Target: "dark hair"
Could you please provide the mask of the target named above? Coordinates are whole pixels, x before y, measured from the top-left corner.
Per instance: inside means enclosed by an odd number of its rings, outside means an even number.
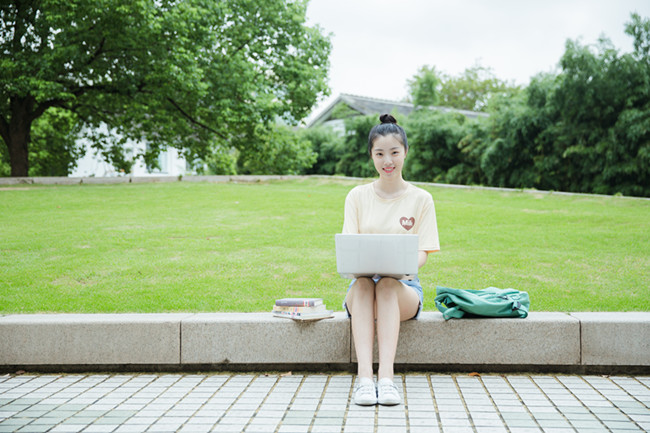
[[[404,147],[405,151],[408,151],[408,144],[406,134],[403,128],[397,124],[397,120],[390,114],[383,114],[379,117],[381,124],[374,126],[369,133],[368,142],[368,153],[371,154],[373,143],[379,136],[395,135],[397,139]]]

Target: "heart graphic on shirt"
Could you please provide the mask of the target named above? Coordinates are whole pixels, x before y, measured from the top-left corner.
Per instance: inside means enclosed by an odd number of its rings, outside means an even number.
[[[408,231],[412,229],[415,223],[415,221],[414,217],[409,218],[403,217],[401,218],[400,219],[400,223],[404,229],[406,229]]]

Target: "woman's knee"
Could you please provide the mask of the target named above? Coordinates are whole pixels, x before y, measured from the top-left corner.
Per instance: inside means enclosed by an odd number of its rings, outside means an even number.
[[[354,304],[360,303],[362,304],[375,302],[375,282],[370,278],[358,278],[346,295],[346,304],[350,310]]]
[[[352,286],[351,291],[354,291],[356,294],[368,296],[369,295],[374,295],[376,285],[373,279],[365,277],[360,277],[362,278],[357,279],[354,285]]]
[[[367,287],[373,287],[375,286],[375,282],[372,278],[368,277],[359,277],[356,281],[356,285]]]
[[[400,281],[392,278],[383,278],[377,283],[376,294],[376,304],[379,306],[387,305],[396,306],[400,312],[400,320],[403,321],[413,318],[416,314],[420,304],[420,300],[417,292]],[[383,281],[385,283],[378,284]]]
[[[397,295],[397,291],[400,287],[402,283],[394,278],[388,277],[382,277],[377,283],[375,289],[375,295],[378,300],[383,299],[394,299]]]

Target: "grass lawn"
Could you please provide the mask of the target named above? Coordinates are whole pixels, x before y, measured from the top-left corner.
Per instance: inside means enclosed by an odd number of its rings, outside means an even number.
[[[344,197],[356,181],[312,179],[251,184],[169,183],[105,185],[7,187],[0,190],[0,313],[70,312],[158,312],[269,311],[276,298],[291,296],[321,296],[330,307],[339,310],[348,284],[336,272],[333,237],[342,227]],[[425,288],[425,310],[434,310],[435,286],[479,289],[491,286],[529,291],[532,311],[650,311],[650,200],[624,198],[460,189],[422,186],[432,193],[436,206],[442,252],[431,255],[420,276]]]

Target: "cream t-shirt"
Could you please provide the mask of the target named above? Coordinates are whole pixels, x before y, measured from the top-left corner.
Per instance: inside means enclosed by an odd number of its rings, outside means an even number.
[[[419,234],[419,251],[433,252],[440,251],[434,202],[430,193],[409,183],[406,192],[399,197],[392,199],[384,199],[376,194],[373,184],[372,183],[354,187],[347,195],[345,203],[344,225],[341,233],[414,234]]]

